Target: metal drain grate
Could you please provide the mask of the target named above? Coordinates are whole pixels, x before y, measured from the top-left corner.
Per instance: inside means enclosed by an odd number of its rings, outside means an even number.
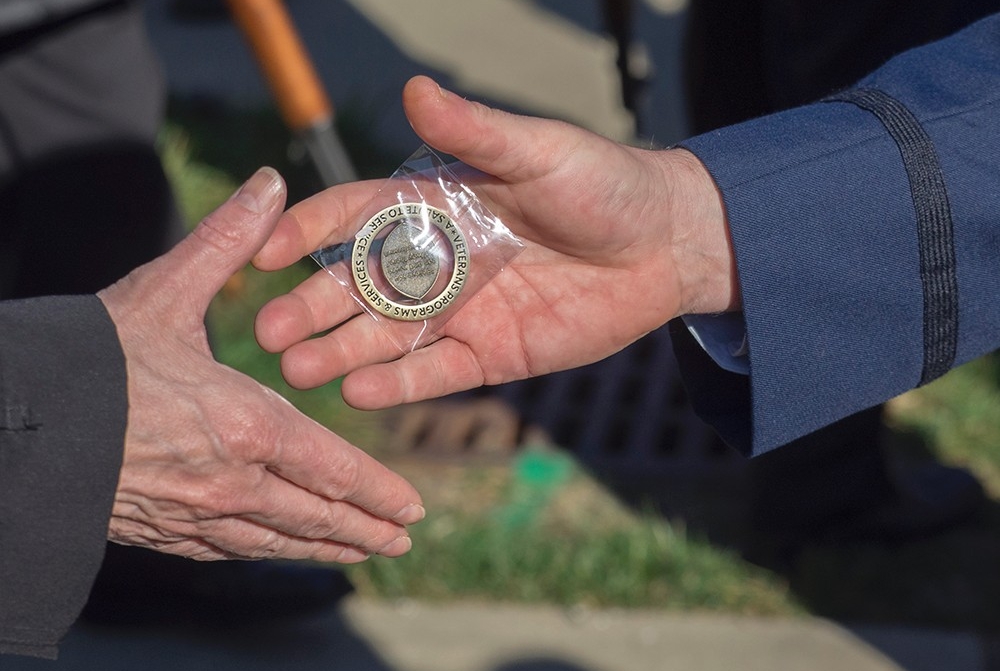
[[[668,331],[664,328],[650,334],[614,356],[591,365],[538,378],[478,390],[465,396],[498,398],[516,410],[525,423],[539,426],[558,445],[573,452],[582,463],[600,472],[621,477],[661,477],[667,475],[710,477],[742,473],[747,461],[720,441],[713,431],[697,418],[687,401],[670,344]]]

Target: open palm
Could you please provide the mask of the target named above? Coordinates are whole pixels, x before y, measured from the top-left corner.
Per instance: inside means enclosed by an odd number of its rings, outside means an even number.
[[[625,147],[565,123],[510,115],[441,91],[429,78],[415,78],[404,89],[404,105],[414,129],[430,146],[455,156],[480,172],[465,177],[467,184],[525,244],[525,251],[446,322],[431,345],[405,354],[378,325],[360,311],[341,286],[321,273],[263,307],[257,319],[257,338],[265,349],[284,352],[281,369],[291,385],[311,388],[345,374],[344,397],[359,408],[377,408],[437,396],[485,384],[495,384],[586,364],[610,355],[692,305],[680,267],[688,249],[710,233],[721,234],[725,246],[725,227],[715,198],[705,212],[691,205],[695,200],[670,185],[687,185],[699,176],[697,160],[682,151],[654,152]],[[265,271],[284,267],[317,248],[347,239],[352,216],[368,201],[380,183],[364,182],[334,187],[290,208],[255,263]],[[724,295],[703,311],[727,308],[733,297]],[[321,339],[310,337],[340,324]],[[730,264],[727,246],[720,264]],[[674,226],[678,220],[688,220],[693,226]]]

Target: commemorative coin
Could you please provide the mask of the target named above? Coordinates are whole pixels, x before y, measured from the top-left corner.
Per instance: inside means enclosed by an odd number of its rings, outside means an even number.
[[[375,311],[390,318],[405,321],[421,321],[441,313],[454,303],[465,285],[470,269],[470,257],[465,235],[451,217],[442,210],[420,202],[396,204],[383,209],[369,219],[356,236],[351,256],[351,271],[360,297]]]

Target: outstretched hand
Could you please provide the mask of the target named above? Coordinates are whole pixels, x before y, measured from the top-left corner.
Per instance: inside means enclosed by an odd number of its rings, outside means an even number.
[[[272,169],[262,169],[177,247],[99,294],[117,327],[128,370],[129,413],[123,464],[109,529],[110,540],[200,559],[281,557],[355,563],[374,553],[397,557],[411,548],[405,526],[423,517],[419,495],[405,480],[302,414],[279,395],[212,358],[203,321],[209,302],[228,278],[246,264],[272,232],[285,203],[284,182]]]
[[[359,408],[372,409],[434,397],[487,384],[496,384],[582,365],[607,357],[679,314],[722,311],[738,305],[733,262],[721,200],[708,173],[696,158],[683,150],[651,151],[624,146],[562,122],[513,115],[480,105],[443,90],[425,76],[410,80],[403,92],[403,105],[414,130],[429,146],[457,158],[481,172],[467,177],[472,189],[526,245],[525,251],[449,319],[429,346],[404,354],[332,278],[321,272],[264,306],[255,322],[258,341],[267,351],[282,352],[282,372],[290,385],[309,389],[346,374],[342,387],[345,400]],[[352,238],[354,219],[382,182],[360,182],[334,187],[291,207],[253,263],[261,270],[280,270],[316,249]]]

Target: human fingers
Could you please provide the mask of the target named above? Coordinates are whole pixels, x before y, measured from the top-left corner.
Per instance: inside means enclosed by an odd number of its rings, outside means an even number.
[[[412,542],[407,534],[400,535],[384,553],[369,552],[346,543],[328,539],[314,539],[291,536],[264,525],[241,519],[222,519],[213,524],[204,538],[190,539],[206,549],[211,548],[220,554],[204,556],[208,559],[274,559],[307,560],[352,564],[364,561],[375,554],[393,558],[401,556],[412,548]]]
[[[293,264],[304,256],[323,247],[347,240],[356,233],[356,219],[365,204],[369,202],[383,182],[376,180],[340,184],[329,188],[293,205],[282,215],[270,237],[253,259],[254,266],[261,271],[279,270]]]
[[[398,358],[404,353],[397,342],[382,328],[365,313],[347,322],[323,337],[303,340],[287,348],[281,357],[281,372],[287,383],[297,389],[310,389],[327,383],[357,368]]]
[[[424,515],[421,497],[409,482],[369,455],[300,413],[288,403],[289,411],[286,420],[277,425],[269,421],[267,430],[256,438],[261,455],[260,460],[269,471],[327,500],[345,502],[362,509],[382,520],[401,525],[408,525],[420,521]]]
[[[308,560],[346,564],[359,563],[369,558],[372,554],[347,544],[325,539],[308,539],[289,536],[271,528],[241,519],[223,519],[217,520],[204,538],[185,538],[170,542],[157,544],[157,549],[199,560],[237,559],[246,560],[271,559]]]
[[[98,293],[115,322],[127,353],[132,340],[144,340],[153,333],[160,334],[162,325],[169,322],[177,333],[203,332],[203,322],[209,303],[231,276],[244,266],[270,233],[276,223],[285,201],[285,185],[279,174],[271,168],[261,168],[233,195],[170,251],[132,272],[126,277]]]
[[[410,353],[400,359],[391,362],[360,367],[347,375],[342,382],[342,395],[347,403],[361,410],[375,410],[438,397],[501,381],[490,380],[474,352],[465,344],[450,338],[444,338],[423,348]]]
[[[404,524],[381,518],[351,503],[341,500],[331,500],[305,489],[272,473],[261,481],[260,486],[238,498],[245,510],[234,509],[225,519],[241,519],[275,532],[277,547],[264,549],[283,551],[282,541],[328,541],[355,548],[367,554],[380,554],[393,557],[401,555],[409,549],[410,544],[399,540],[409,538]]]
[[[287,559],[301,559],[348,564],[365,561],[372,554],[351,545],[327,539],[314,539],[294,537],[258,523],[239,518],[221,518],[202,523],[202,528],[195,532],[177,532],[165,529],[155,524],[112,515],[109,540],[121,544],[141,547],[202,561],[235,559],[250,560],[274,558]],[[404,535],[392,548],[396,553],[390,556],[400,556],[413,544]]]
[[[309,557],[319,549],[328,554],[339,547],[340,561],[357,561],[357,555],[381,554],[392,557],[405,553],[410,547],[405,526],[376,516],[348,502],[324,498],[258,466],[261,474],[253,487],[238,484],[207,487],[189,502],[188,509],[202,511],[197,515],[171,515],[168,509],[149,522],[158,523],[164,534],[199,539],[234,556],[245,558],[281,557],[295,559]]]
[[[198,313],[203,313],[212,299],[232,275],[245,266],[264,243],[273,229],[284,206],[286,195],[285,182],[274,169],[265,167],[260,169],[232,196],[198,225],[195,230],[160,260],[157,276],[172,287],[177,287],[183,295],[191,298]]]
[[[403,90],[403,106],[413,129],[428,145],[444,153],[450,154],[473,167],[508,182],[525,181],[546,173],[567,150],[563,136],[553,131],[561,126],[558,122],[516,115],[467,100],[456,94],[445,90],[427,76],[417,76],[408,81]]]
[[[274,353],[282,352],[294,344],[346,321],[360,312],[361,308],[339,281],[325,271],[320,270],[290,291],[271,300],[260,309],[255,319],[254,328],[258,344],[266,351]]]
[[[419,494],[405,479],[284,403],[272,408],[268,420],[266,404],[235,411],[231,427],[225,419],[210,421],[217,429],[213,448],[196,437],[183,443],[174,438],[172,449],[164,453],[161,446],[170,429],[157,431],[154,443],[134,443],[126,449],[126,458],[116,495],[109,535],[112,540],[151,547],[187,540],[199,540],[239,557],[277,556],[285,546],[261,543],[261,537],[280,543],[295,539],[338,543],[365,552],[396,556],[407,550],[405,526],[421,520],[424,512]],[[251,538],[233,532],[232,520],[241,520],[252,526],[240,529],[268,529],[270,537],[256,531]],[[202,407],[203,415],[216,416],[221,408]]]

